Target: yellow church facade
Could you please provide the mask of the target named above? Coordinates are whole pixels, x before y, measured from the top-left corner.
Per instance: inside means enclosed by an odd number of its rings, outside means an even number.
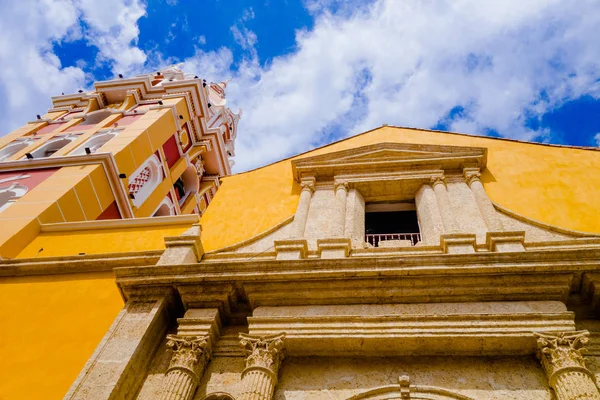
[[[593,149],[562,147],[443,132],[385,126],[249,172],[231,175],[230,164],[239,116],[225,107],[224,84],[211,84],[172,69],[141,77],[96,83],[95,92],[56,97],[51,112],[0,139],[0,280],[0,323],[0,399],[295,399],[548,399],[599,399],[600,351],[599,293],[594,286],[600,283],[600,151]]]

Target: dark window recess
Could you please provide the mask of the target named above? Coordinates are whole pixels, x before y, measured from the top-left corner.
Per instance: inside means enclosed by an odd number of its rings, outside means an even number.
[[[183,180],[180,178],[174,183],[173,187],[174,186],[176,193],[178,197],[178,200],[182,199],[185,195],[185,191],[184,184]]]
[[[379,247],[380,241],[395,240],[410,240],[413,246],[421,240],[419,226],[416,211],[392,211],[390,212],[367,212],[365,215],[365,240],[375,247]]]

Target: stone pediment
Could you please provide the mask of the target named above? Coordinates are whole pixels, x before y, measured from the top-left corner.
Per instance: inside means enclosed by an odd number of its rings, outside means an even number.
[[[375,170],[379,172],[407,169],[427,169],[460,170],[464,164],[476,165],[481,169],[485,168],[487,159],[487,149],[476,147],[449,146],[393,143],[380,143],[351,149],[304,158],[292,161],[294,176],[298,181],[304,175],[310,174],[325,177],[338,174],[357,173],[364,171]]]

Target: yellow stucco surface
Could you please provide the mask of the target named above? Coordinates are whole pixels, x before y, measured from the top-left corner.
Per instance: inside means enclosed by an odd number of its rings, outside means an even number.
[[[164,241],[164,236],[178,236],[190,228],[191,224],[168,226],[149,226],[129,228],[107,229],[65,232],[42,232],[19,253],[17,258],[27,258],[40,256],[45,257],[76,255],[80,253],[91,254],[96,254],[153,250],[160,250],[165,248]]]
[[[2,327],[0,334],[0,400],[10,400],[61,399],[77,376],[122,307],[123,303],[116,287],[112,273],[13,278],[0,279],[0,323]]]
[[[562,228],[600,234],[600,219],[597,214],[600,207],[600,151],[549,146],[458,134],[392,127],[383,127],[294,157],[302,158],[384,142],[484,147],[488,149],[488,165],[482,176],[485,188],[492,200],[505,208],[529,218]],[[243,241],[269,229],[292,215],[295,211],[299,195],[299,185],[293,182],[291,163],[292,158],[255,170],[224,178],[220,188],[201,220],[203,228],[203,244],[206,251],[211,251]]]

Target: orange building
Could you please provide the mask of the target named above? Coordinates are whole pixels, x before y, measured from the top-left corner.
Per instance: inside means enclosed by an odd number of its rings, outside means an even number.
[[[225,107],[225,83],[210,84],[172,68],[136,78],[97,82],[93,92],[55,97],[53,110],[0,139],[0,400],[35,399],[292,400],[358,400],[407,399],[448,400],[562,400],[599,399],[600,361],[600,153],[597,149],[564,147],[461,134],[385,126],[248,172],[230,175],[239,116]],[[592,364],[581,355],[587,350]]]
[[[0,217],[0,257],[9,258],[17,256],[38,233],[42,224],[189,214],[203,214],[219,187],[219,178],[230,174],[239,115],[232,113],[225,105],[225,83],[209,84],[200,78],[187,76],[177,69],[168,69],[156,73],[133,78],[96,82],[94,92],[53,97],[54,107],[45,115],[0,139]],[[38,255],[46,255],[50,249],[39,249]]]

